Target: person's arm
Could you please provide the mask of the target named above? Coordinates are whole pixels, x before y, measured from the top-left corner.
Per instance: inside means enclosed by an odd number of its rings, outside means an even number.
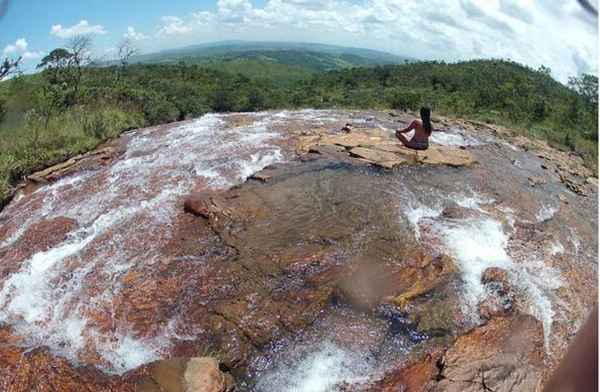
[[[396,130],[396,133],[405,133],[409,132],[414,129],[415,129],[415,121],[414,121],[410,123],[409,126],[403,129],[400,129]]]
[[[598,391],[598,310],[596,304],[593,310],[587,321],[580,329],[562,361],[545,387],[543,392],[593,392]]]

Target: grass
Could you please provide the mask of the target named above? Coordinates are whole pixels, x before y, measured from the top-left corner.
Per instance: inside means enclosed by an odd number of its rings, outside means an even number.
[[[99,108],[89,111],[85,108],[78,107],[70,110],[51,119],[46,129],[39,124],[28,122],[18,116],[11,116],[12,120],[4,123],[0,131],[0,206],[4,206],[9,200],[14,190],[14,186],[27,175],[81,153],[92,150],[105,141],[119,135],[122,131],[143,126],[144,120],[141,113],[128,112],[114,107],[107,107]]]
[[[489,112],[481,114],[468,116],[475,120],[491,124],[495,124],[503,126],[531,139],[536,139],[545,141],[552,147],[561,151],[569,151],[574,152],[581,156],[585,166],[593,172],[596,177],[598,176],[598,142],[584,137],[580,134],[559,129],[551,124],[536,124],[534,125],[512,121],[505,118],[498,112]],[[451,113],[447,115],[452,117]]]

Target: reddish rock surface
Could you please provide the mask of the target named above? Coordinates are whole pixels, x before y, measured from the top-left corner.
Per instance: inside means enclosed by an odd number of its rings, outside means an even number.
[[[550,169],[554,152],[539,158],[494,142],[477,147],[439,145],[420,155],[399,146],[384,127],[358,121],[350,134],[337,134],[351,113],[257,115],[236,114],[137,131],[122,140],[132,142],[127,149],[88,155],[42,173],[45,184],[13,201],[0,216],[0,250],[0,282],[20,274],[2,294],[0,307],[12,329],[25,325],[38,336],[22,336],[7,328],[0,330],[0,389],[12,392],[45,390],[133,391],[139,384],[156,391],[156,366],[182,370],[188,365],[139,365],[159,358],[198,357],[210,352],[242,379],[238,386],[247,388],[298,345],[317,345],[325,339],[345,349],[377,358],[370,375],[382,378],[370,384],[343,385],[346,390],[477,391],[486,386],[495,391],[534,390],[561,355],[584,315],[598,291],[594,266],[597,222],[589,223],[589,212],[598,206],[580,194],[597,194],[597,184],[568,166],[556,167],[560,175],[540,167],[540,158]],[[563,283],[543,288],[568,306],[554,307],[552,344],[545,354],[540,322],[518,312],[530,297],[500,269],[487,269],[477,280],[491,293],[478,305],[485,325],[469,325],[462,301],[462,270],[441,231],[483,219],[503,222],[508,243],[501,249],[511,255],[522,279],[559,275]],[[28,311],[10,301],[24,292],[22,282],[31,282],[44,306]],[[472,188],[496,200],[495,204],[458,203],[456,199]],[[369,165],[376,161],[389,162],[391,157],[430,165],[402,165],[389,172]],[[535,220],[541,204],[563,203],[556,216],[539,223]],[[68,245],[42,261],[55,264],[31,267],[32,255],[62,246]],[[265,122],[287,136],[252,144],[253,140],[265,137]],[[86,321],[66,334],[60,317]],[[115,358],[102,354],[125,348],[138,351]],[[233,186],[264,166],[255,181]],[[545,175],[545,182],[529,187],[528,177]],[[562,254],[548,251],[553,242],[561,240]],[[517,157],[529,168],[521,172],[512,167]],[[278,151],[289,162],[271,165]],[[493,300],[516,296],[515,306]],[[469,125],[450,121],[446,126],[470,129]],[[138,362],[120,363],[141,353],[145,356]],[[211,380],[221,381],[214,365]],[[67,349],[81,340],[84,348]],[[363,160],[349,156],[352,148]],[[569,157],[558,154],[562,166]]]
[[[223,373],[219,368],[219,364],[216,359],[209,357],[197,357],[193,358],[177,358],[158,361],[148,365],[144,366],[144,370],[145,376],[136,381],[135,388],[136,392],[229,392],[235,390],[235,383],[232,377],[227,373]]]
[[[78,367],[74,366],[64,359],[51,355],[46,348],[28,350],[14,346],[20,342],[20,337],[14,337],[8,329],[4,328],[0,330],[0,390],[8,392],[39,392],[54,391],[77,392],[83,391],[90,392],[136,392],[134,380],[139,376],[134,372],[122,377],[111,377],[90,366],[84,367]]]
[[[523,315],[517,315],[513,317],[491,319],[489,323],[459,338],[446,352],[442,360],[442,366],[438,380],[432,381],[426,387],[431,391],[480,391],[486,388],[499,392],[520,391],[536,391],[541,390],[541,376],[544,369],[544,350],[541,323],[531,316]]]
[[[394,392],[398,391],[413,392],[418,392],[427,391],[426,386],[436,379],[440,376],[440,363],[443,353],[439,351],[436,351],[431,353],[427,353],[421,360],[411,363],[402,367],[398,370],[390,371],[379,381],[365,388],[364,392]]]
[[[74,219],[63,217],[52,218],[54,219],[43,220],[28,227],[13,247],[5,248],[0,249],[0,259],[11,260],[11,263],[0,263],[0,278],[18,270],[21,262],[38,252],[43,252],[64,241],[68,233],[77,228],[78,224]]]

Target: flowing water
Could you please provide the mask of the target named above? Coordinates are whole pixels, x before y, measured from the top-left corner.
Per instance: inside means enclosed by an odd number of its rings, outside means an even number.
[[[151,128],[128,135],[126,154],[112,166],[68,177],[15,201],[2,212],[1,219],[4,235],[0,247],[4,251],[16,245],[30,227],[44,220],[65,217],[75,221],[75,228],[65,233],[63,241],[58,241],[46,250],[35,253],[23,260],[13,259],[4,261],[21,264],[19,270],[3,277],[0,299],[0,322],[11,324],[16,333],[25,337],[27,346],[48,345],[57,353],[77,362],[79,353],[89,345],[100,354],[107,370],[119,372],[125,371],[160,357],[169,344],[170,332],[166,329],[150,338],[132,336],[126,325],[117,326],[110,333],[100,332],[91,324],[87,314],[95,309],[110,310],[112,297],[119,291],[120,277],[133,266],[151,265],[164,255],[164,246],[173,234],[172,227],[181,198],[195,187],[224,188],[243,182],[248,176],[273,163],[284,159],[281,149],[272,142],[280,136],[271,126],[289,114],[281,113],[275,116],[257,114],[248,125],[227,128],[221,116],[212,115],[162,131]],[[310,112],[300,113],[303,119],[320,123],[322,114]],[[101,283],[90,291],[91,278]]]
[[[382,374],[390,366],[401,363],[427,345],[429,337],[383,313],[365,311],[344,303],[326,302],[316,309],[310,322],[285,321],[279,303],[295,312],[298,297],[310,302],[326,277],[352,265],[381,266],[398,271],[405,267],[401,260],[415,250],[432,255],[447,254],[455,260],[460,278],[454,290],[465,330],[481,323],[477,305],[492,294],[480,279],[487,267],[505,268],[518,297],[517,306],[543,323],[546,351],[551,354],[554,340],[564,338],[553,329],[577,315],[587,302],[576,295],[560,297],[573,284],[564,276],[575,271],[595,271],[597,238],[596,201],[568,194],[570,205],[560,205],[557,195],[564,192],[556,179],[540,188],[531,187],[527,178],[544,174],[537,157],[495,140],[491,135],[474,135],[457,128],[433,134],[432,143],[468,147],[481,161],[474,168],[403,167],[392,172],[329,162],[298,163],[287,143],[290,130],[317,128],[339,129],[349,117],[360,118],[360,112],[307,111],[208,116],[172,126],[138,130],[125,135],[126,152],[111,164],[75,174],[16,198],[0,214],[0,323],[9,325],[24,347],[48,346],[52,352],[77,364],[92,364],[106,372],[119,374],[156,359],[189,352],[191,346],[216,338],[206,315],[208,311],[234,323],[230,304],[242,297],[250,315],[272,299],[279,304],[261,320],[270,334],[265,338],[250,327],[243,335],[253,341],[254,351],[246,356],[244,388],[259,391],[331,391],[343,385],[359,385]],[[261,169],[277,164],[281,171],[270,184],[249,184],[230,199],[264,212],[225,244],[196,219],[183,214],[183,198],[190,192],[233,188]],[[389,130],[392,124],[375,118],[363,123]],[[448,208],[460,208],[461,214],[444,214]],[[302,325],[300,330],[282,333],[292,325]],[[277,313],[276,327],[268,318]],[[249,282],[235,282],[246,274]]]

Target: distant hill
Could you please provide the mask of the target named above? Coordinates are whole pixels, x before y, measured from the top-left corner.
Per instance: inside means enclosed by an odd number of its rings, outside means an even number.
[[[223,41],[166,50],[137,56],[130,60],[134,63],[155,63],[166,64],[182,62],[201,64],[205,65],[226,63],[237,64],[249,62],[268,62],[297,68],[290,70],[294,73],[319,72],[343,69],[355,67],[365,67],[381,65],[400,64],[414,59],[399,56],[376,50],[310,43],[289,42]]]

